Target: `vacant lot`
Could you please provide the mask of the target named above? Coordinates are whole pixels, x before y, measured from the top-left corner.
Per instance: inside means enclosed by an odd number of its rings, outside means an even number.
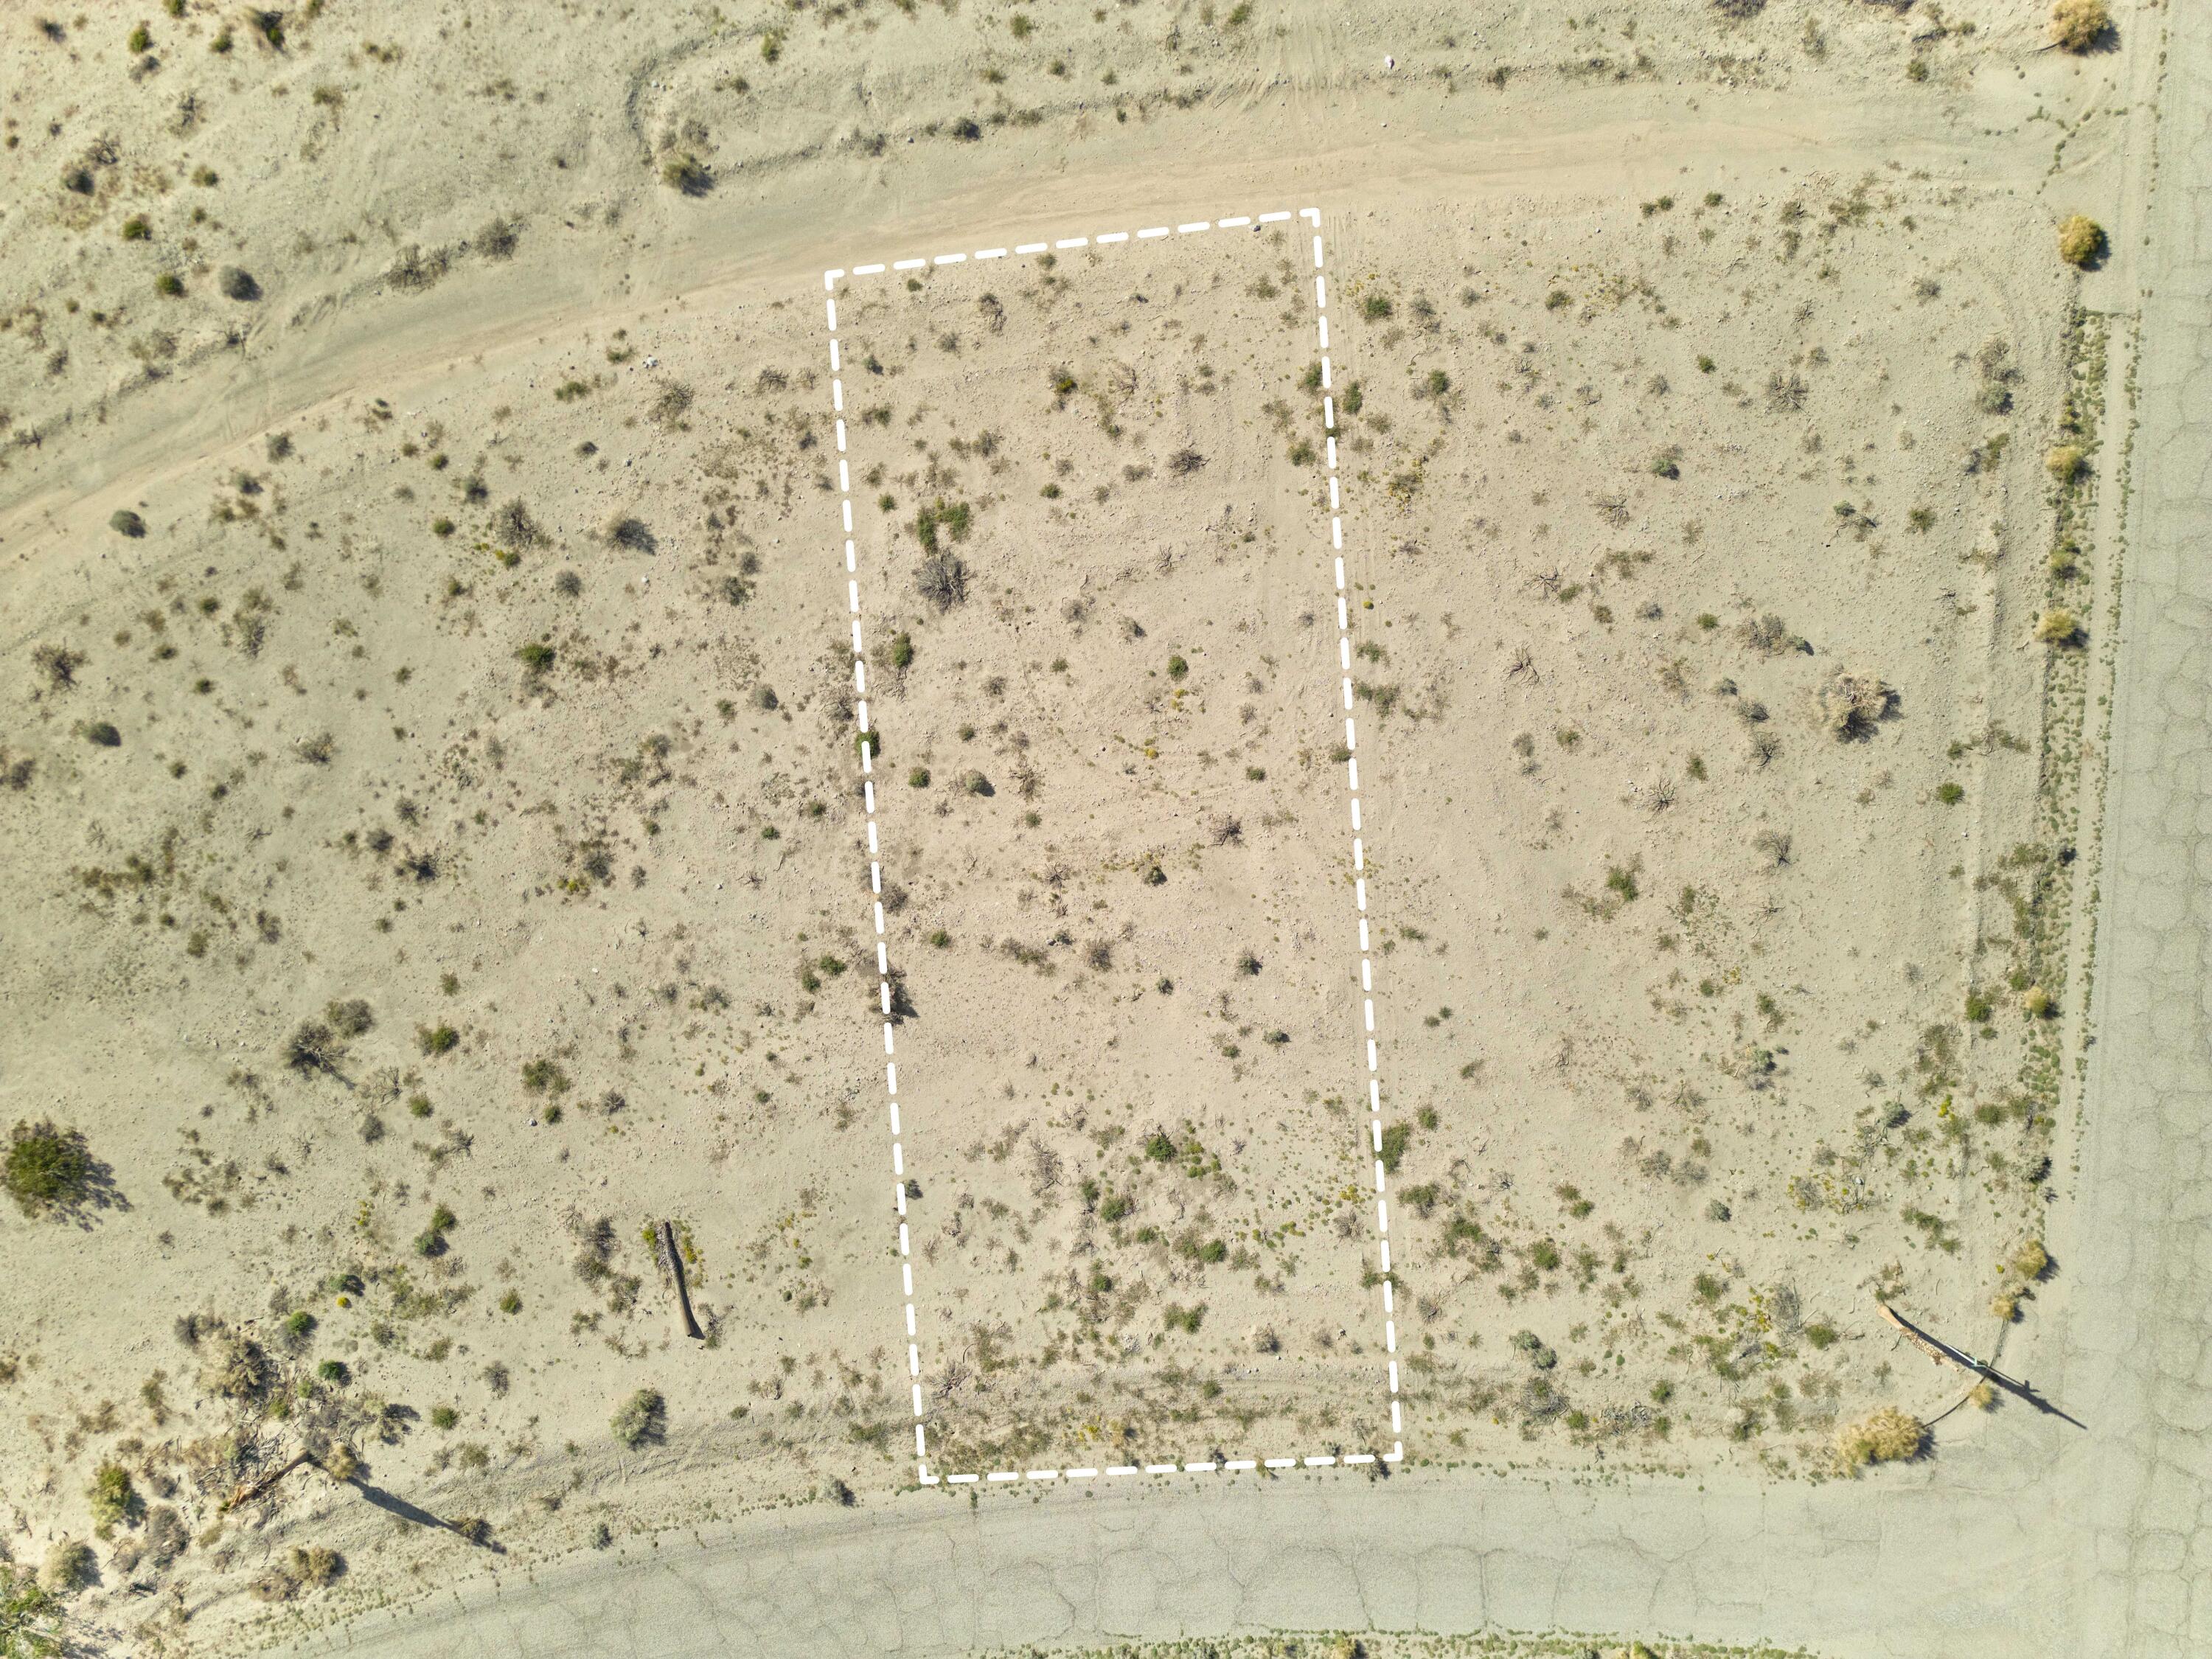
[[[1279,223],[1218,230],[1195,239],[852,280],[840,305],[873,684],[885,866],[909,1035],[902,1048],[925,1367],[946,1468],[1369,1453],[1390,1449],[1345,780],[1345,741],[1328,519],[1306,490],[1323,435],[1319,408],[1302,392],[1315,338],[1310,236]]]
[[[8,25],[0,333],[0,861],[14,878],[1,967],[0,1405],[6,1552],[94,1622],[261,1596],[292,1617],[509,1553],[510,1565],[746,1504],[909,1502],[911,1421],[818,276],[822,264],[1319,203],[1328,241],[1334,375],[1320,383],[1306,233],[1296,224],[848,279],[841,294],[890,954],[896,975],[921,1371],[939,1469],[1367,1453],[1390,1442],[1325,460],[1339,453],[1407,1456],[1434,1462],[1834,1474],[1837,1427],[1881,1407],[1932,1418],[1956,1392],[1878,1320],[1876,1296],[1977,1353],[2038,1314],[2081,974],[2069,922],[2094,890],[2095,756],[2083,749],[2112,570],[2090,511],[2115,480],[2125,326],[2082,312],[2052,234],[2109,131],[2097,59],[2058,57],[2021,12],[1765,9],[1449,20],[1401,4],[1321,21],[1267,8],[856,8],[629,19],[620,41],[495,6],[374,30],[336,4],[247,18],[184,8]],[[1261,128],[1310,163],[1215,192],[1202,136]],[[707,1342],[681,1337],[647,1225],[674,1224]],[[320,1460],[236,1512],[224,1498],[306,1449]],[[1474,129],[1528,141],[1455,173]]]

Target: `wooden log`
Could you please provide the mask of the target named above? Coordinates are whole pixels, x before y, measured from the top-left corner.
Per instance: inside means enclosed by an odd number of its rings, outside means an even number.
[[[252,1482],[242,1483],[234,1490],[223,1506],[226,1510],[234,1509],[263,1495],[279,1483],[290,1473],[301,1466],[316,1461],[310,1452],[302,1450],[277,1469]]]
[[[1963,1369],[1979,1370],[1978,1365],[1967,1365],[1962,1358],[1925,1335],[1899,1316],[1887,1303],[1877,1301],[1877,1307],[1882,1316],[1899,1330],[1905,1337],[1938,1364],[1959,1364]]]
[[[672,1222],[664,1220],[659,1224],[659,1237],[662,1258],[672,1279],[687,1336],[703,1341],[705,1334],[696,1321],[689,1296],[684,1266]]]

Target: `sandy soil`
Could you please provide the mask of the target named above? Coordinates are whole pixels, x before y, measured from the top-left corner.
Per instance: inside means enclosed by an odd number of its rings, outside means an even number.
[[[914,1480],[818,270],[1039,234],[1154,223],[1204,178],[1199,124],[1266,124],[1271,100],[1346,99],[1431,163],[1327,194],[1408,1457],[1827,1477],[1838,1421],[1899,1401],[1923,1416],[1945,1391],[1874,1315],[1878,1293],[1976,1352],[2034,1299],[2012,1266],[2062,1188],[2082,713],[2098,690],[2080,650],[2033,643],[2035,619],[2101,576],[2082,530],[2097,489],[2107,331],[2053,254],[2045,135],[1992,164],[2008,185],[1887,161],[1940,149],[1923,128],[1844,167],[1733,142],[1698,162],[1455,175],[1442,137],[1511,112],[1531,143],[1613,118],[1662,86],[1855,111],[2001,104],[2100,143],[2094,72],[2005,10],[1354,22],[1152,8],[681,15],[544,28],[501,9],[392,19],[306,11],[276,44],[201,6],[22,24],[1,43],[0,855],[17,895],[0,981],[0,1116],[87,1136],[100,1182],[60,1218],[10,1212],[0,1398],[9,1554],[93,1534],[89,1485],[123,1469],[139,1505],[100,1538],[86,1617],[152,1642],[221,1632],[255,1581],[289,1611],[407,1595],[466,1547],[425,1522],[483,1518],[520,1559],[762,1502],[877,1500]],[[1270,228],[847,281],[841,293],[898,970],[921,1379],[945,1468],[1338,1452],[1382,1443],[1387,1395],[1339,753],[1320,390],[1302,247]],[[1061,224],[1048,202],[1056,155],[1134,157],[1102,219]],[[362,1460],[353,1490],[312,1470],[226,1520],[222,1500],[300,1447]],[[705,1344],[674,1326],[645,1236],[667,1218],[683,1237]],[[978,227],[975,170],[1018,176],[1036,205]],[[329,1590],[293,1582],[289,1551],[325,1537],[351,1569]],[[663,1402],[621,1447],[610,1421],[641,1389]]]

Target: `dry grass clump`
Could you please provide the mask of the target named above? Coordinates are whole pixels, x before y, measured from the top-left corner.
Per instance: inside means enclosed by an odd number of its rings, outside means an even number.
[[[82,1540],[65,1539],[55,1544],[46,1555],[40,1574],[40,1583],[48,1590],[65,1595],[84,1587],[95,1578],[97,1562],[92,1547]]]
[[[2086,53],[2100,45],[2112,27],[2106,0],[2057,0],[2050,21],[2050,37],[2053,44],[2069,52]]]
[[[2039,642],[2062,646],[2074,644],[2080,639],[2081,631],[2080,621],[2073,611],[2064,607],[2052,607],[2044,611],[2037,620],[2033,636]]]
[[[2069,444],[2053,447],[2046,454],[2045,465],[2051,477],[2062,486],[2070,484],[2079,477],[2086,465],[2086,454],[2080,447]]]
[[[1819,693],[1825,725],[1839,741],[1863,741],[1873,736],[1880,721],[1894,711],[1898,694],[1876,677],[1841,671]]]
[[[1869,1464],[1897,1461],[1910,1461],[1918,1456],[1926,1444],[1928,1431],[1923,1421],[1895,1407],[1881,1407],[1837,1429],[1834,1448],[1838,1467],[1847,1474]]]
[[[2088,269],[2102,258],[2107,247],[2106,235],[2100,225],[2083,214],[2075,213],[2061,222],[2057,234],[2059,252],[2066,262],[2078,268]]]
[[[346,1564],[341,1553],[324,1547],[293,1547],[288,1560],[262,1574],[251,1586],[252,1594],[259,1601],[287,1601],[304,1589],[325,1588],[346,1571]]]
[[[2031,1238],[2021,1244],[2010,1259],[2000,1267],[1999,1288],[1991,1299],[1990,1312],[2002,1322],[2008,1323],[2018,1318],[2021,1304],[2033,1296],[2033,1288],[2050,1267],[2050,1258],[2040,1239]]]

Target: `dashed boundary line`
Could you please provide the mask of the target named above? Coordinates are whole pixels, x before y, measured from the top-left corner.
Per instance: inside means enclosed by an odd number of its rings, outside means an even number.
[[[1379,1071],[1356,729],[1353,717],[1352,649],[1345,565],[1324,251],[1319,209],[1308,208],[1139,228],[1133,234],[1136,242],[1301,221],[1310,223],[1328,482],[1328,511],[1338,617],[1350,833],[1350,868],[1356,908],[1379,1260],[1393,1444],[1388,1452],[1237,1459],[939,1474],[929,1470],[927,1411],[921,1386],[890,982],[882,893],[882,860],[872,759],[877,739],[870,725],[836,296],[840,281],[963,264],[1130,243],[1132,233],[1119,231],[830,269],[823,274],[855,698],[856,747],[861,769],[881,1011],[903,1315],[906,1333],[918,1482],[922,1486],[1071,1481],[1133,1475],[1221,1473],[1395,1463],[1405,1455],[1379,1091]]]

